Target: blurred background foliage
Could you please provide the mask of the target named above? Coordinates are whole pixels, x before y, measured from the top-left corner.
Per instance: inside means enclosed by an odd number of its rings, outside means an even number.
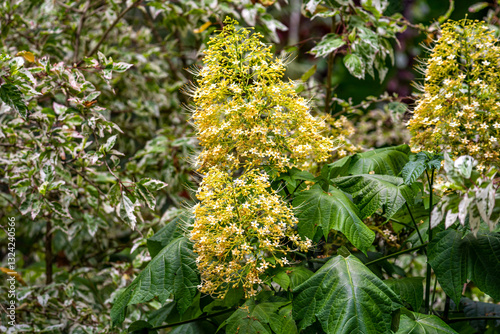
[[[38,208],[39,212],[21,215],[21,206],[30,198],[15,191],[11,160],[25,139],[5,135],[15,120],[19,133],[31,131],[4,104],[0,109],[0,224],[6,228],[7,217],[16,216],[16,265],[24,284],[19,280],[18,331],[57,333],[112,333],[109,311],[116,294],[130,282],[150,258],[146,248],[146,239],[174,217],[179,210],[193,203],[193,192],[199,177],[190,165],[197,150],[195,136],[183,105],[190,101],[179,89],[192,78],[185,69],[194,64],[199,64],[208,39],[227,16],[235,17],[243,26],[255,26],[274,47],[275,54],[290,53],[293,60],[288,67],[287,77],[301,81],[297,89],[304,96],[312,100],[313,114],[327,119],[332,133],[344,145],[333,155],[332,160],[355,151],[408,143],[409,134],[404,125],[415,97],[411,82],[422,79],[414,69],[416,58],[426,55],[424,49],[438,34],[438,19],[484,19],[494,27],[498,27],[498,5],[495,1],[485,2],[475,1],[391,0],[386,3],[374,1],[373,10],[360,13],[360,1],[326,0],[251,0],[178,0],[174,1],[88,0],[67,1],[51,0],[4,0],[0,5],[0,53],[14,57],[24,50],[36,58],[32,68],[43,58],[51,64],[63,63],[70,71],[77,71],[101,93],[97,98],[100,115],[120,127],[114,149],[121,154],[112,172],[105,165],[116,160],[106,155],[98,157],[101,162],[78,171],[69,167],[65,169],[80,194],[73,199],[72,219],[54,213],[48,204]],[[152,178],[169,184],[156,193],[154,210],[145,205],[135,208],[137,223],[133,230],[114,209],[117,184],[113,172],[118,179],[130,181],[136,188],[141,179]],[[34,110],[50,109],[54,102],[69,105],[59,86],[55,85],[34,97],[29,106]],[[107,58],[133,65],[128,71],[105,74],[106,64],[98,56],[98,51]],[[140,319],[142,313],[158,309],[159,303],[154,301],[135,307],[127,318],[129,322]],[[0,259],[2,267],[6,267],[7,253],[6,230],[0,231]],[[86,56],[99,59],[99,65],[84,67]],[[0,313],[0,331],[7,331],[5,313]],[[6,284],[0,290],[3,302],[7,300]],[[342,17],[341,25],[331,21],[335,15]],[[53,80],[63,86],[69,78],[61,78]],[[74,98],[84,98],[83,92],[74,92]],[[102,194],[97,194],[93,184],[97,184]],[[95,204],[85,198],[97,197]],[[53,272],[48,275],[46,261]],[[44,169],[34,164],[31,169]]]

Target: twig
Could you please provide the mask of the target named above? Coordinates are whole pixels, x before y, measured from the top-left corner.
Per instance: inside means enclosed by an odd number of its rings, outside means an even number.
[[[139,5],[143,0],[136,0],[136,1],[126,8],[123,12],[118,15],[114,22],[110,25],[101,38],[97,44],[87,55],[87,57],[91,57],[94,53],[96,53],[99,48],[104,41],[107,37],[109,33],[124,16],[133,8]]]
[[[83,30],[84,23],[87,17],[86,14],[89,8],[90,4],[90,0],[88,0],[85,4],[84,8],[81,12],[81,16],[79,24],[77,30],[75,34],[75,43],[74,58],[74,63],[76,63],[78,59],[79,53],[80,39],[82,28]]]
[[[424,241],[422,236],[412,214],[409,206],[407,202],[405,202],[405,204],[410,215],[412,221],[414,225],[414,227],[418,235],[420,241],[422,245],[423,243],[424,245]],[[427,257],[427,252],[425,248],[424,251],[424,252]]]
[[[470,317],[458,318],[454,318],[448,319],[447,323],[451,323],[463,321],[485,320],[496,320],[500,319],[500,316],[480,316],[476,317]]]
[[[156,327],[151,328],[147,328],[148,332],[153,331],[155,331],[159,329],[169,328],[184,324],[185,324],[202,320],[217,316],[234,311],[234,310],[235,309],[231,308],[216,313],[205,315],[205,316],[187,320],[174,323]]]

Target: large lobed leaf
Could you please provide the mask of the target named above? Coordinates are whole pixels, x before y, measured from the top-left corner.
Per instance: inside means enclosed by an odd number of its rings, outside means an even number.
[[[175,239],[182,236],[186,235],[189,227],[192,223],[194,219],[193,214],[189,211],[184,211],[167,224],[162,228],[156,232],[153,236],[147,239],[147,246],[151,257],[153,258],[166,246]]]
[[[360,214],[358,209],[345,194],[333,187],[330,187],[328,192],[323,191],[319,185],[315,185],[309,190],[301,192],[294,199],[293,204],[296,210],[296,215],[299,220],[298,229],[301,235],[313,238],[318,227],[321,227],[326,238],[331,229],[339,231],[343,233],[355,247],[365,252],[371,245],[375,237],[375,233],[367,227],[360,218]]]
[[[350,164],[348,171],[349,174],[359,175],[360,174],[366,174],[373,172],[376,174],[380,174],[398,176],[405,165],[409,160],[408,156],[410,149],[408,145],[399,145],[401,146],[383,148],[372,150],[354,155]]]
[[[161,250],[151,261],[146,267],[116,300],[111,311],[111,317],[114,324],[118,324],[124,321],[127,306],[134,304],[146,302],[157,296],[162,304],[173,294],[179,311],[181,314],[188,309],[191,304],[196,293],[199,282],[199,278],[195,262],[196,256],[191,249],[191,245],[188,239],[184,237],[180,237],[175,239]]]
[[[318,320],[325,332],[330,334],[359,333],[369,334],[374,333],[390,333],[392,321],[391,314],[402,306],[399,297],[374,274],[356,257],[350,255],[346,257],[338,256],[331,259],[309,279],[294,290],[295,296],[293,303],[293,318],[300,321],[299,325],[302,330]]]
[[[339,177],[332,180],[331,182],[343,191],[352,195],[361,211],[363,218],[371,215],[381,208],[385,209],[385,217],[389,219],[408,201],[412,200],[415,195],[415,190],[404,183],[402,178],[388,175],[366,174],[358,175]]]
[[[462,233],[456,230],[448,229],[448,230],[438,233],[429,245],[428,255],[430,264],[436,274],[438,280],[444,291],[453,299],[457,305],[460,301],[464,284],[469,279],[473,281],[480,290],[488,294],[496,300],[500,300],[500,234],[496,233],[478,233],[476,237],[472,233],[468,233],[464,238]]]
[[[384,283],[388,286],[401,297],[401,299],[411,305],[413,309],[418,312],[422,303],[423,299],[423,277],[406,277],[399,279],[393,279],[385,280]]]
[[[407,311],[401,315],[399,329],[396,334],[457,334],[457,332],[451,328],[442,320],[438,317],[434,315],[428,315],[412,312]]]
[[[286,317],[283,321],[276,319],[276,311],[281,307],[289,303],[290,302],[279,302],[265,301],[259,302],[254,299],[249,299],[225,321],[220,327],[226,326],[226,333],[231,334],[253,334],[257,333],[266,334],[271,334],[270,324],[273,327],[277,327],[283,325],[289,328],[294,328],[295,324],[289,313],[291,313],[289,309],[285,310],[283,315],[280,311],[280,315]],[[285,320],[288,316],[288,321]]]

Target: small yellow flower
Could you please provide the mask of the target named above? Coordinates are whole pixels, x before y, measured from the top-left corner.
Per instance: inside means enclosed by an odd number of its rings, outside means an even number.
[[[311,116],[307,101],[295,93],[295,83],[282,81],[285,71],[285,65],[281,59],[276,59],[271,52],[271,47],[261,42],[262,35],[246,28],[236,29],[234,20],[226,19],[224,28],[220,34],[210,39],[204,58],[204,67],[194,73],[197,77],[196,85],[184,89],[192,96],[195,107],[192,117],[197,130],[198,139],[203,150],[197,160],[199,170],[205,171],[214,166],[236,170],[242,167],[247,168],[269,166],[280,172],[291,166],[302,167],[312,160],[319,162],[327,160],[334,148],[333,138],[324,136],[327,129],[324,123]],[[229,153],[232,158],[227,160]]]
[[[436,43],[424,69],[426,81],[423,87],[423,96],[416,104],[413,117],[407,124],[412,134],[411,145],[414,152],[422,150],[433,151],[442,151],[448,148],[457,155],[469,155],[486,165],[499,160],[498,143],[496,139],[499,135],[500,101],[500,48],[492,30],[483,22],[464,20],[457,22],[449,22],[443,25],[441,38]],[[430,118],[437,121],[430,122]]]
[[[234,181],[228,173],[213,167],[204,179],[197,193],[200,203],[194,207],[195,220],[191,234],[191,239],[194,243],[194,251],[198,254],[197,263],[202,279],[200,291],[223,298],[229,288],[242,285],[247,297],[255,295],[258,285],[266,281],[265,269],[276,266],[276,264],[285,265],[289,262],[284,255],[297,249],[306,250],[312,246],[310,239],[302,240],[295,230],[297,220],[294,216],[291,207],[283,201],[279,195],[272,190],[267,174],[263,170],[253,169],[248,171]]]

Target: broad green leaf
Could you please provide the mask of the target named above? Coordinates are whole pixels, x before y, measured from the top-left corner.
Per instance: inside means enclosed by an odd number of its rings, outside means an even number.
[[[314,236],[318,227],[322,228],[325,238],[332,229],[342,232],[354,246],[365,252],[371,245],[375,237],[375,233],[367,227],[360,218],[360,214],[358,209],[345,194],[333,187],[330,187],[329,192],[324,192],[318,184],[309,190],[300,192],[295,198],[293,202],[299,221],[298,227],[299,233],[312,239]]]
[[[149,333],[148,329],[153,327],[151,324],[146,321],[142,320],[140,320],[133,322],[128,328],[128,333],[136,334]]]
[[[151,238],[147,239],[147,246],[151,256],[153,258],[166,246],[175,239],[179,237],[183,236],[187,234],[188,228],[192,223],[194,218],[192,214],[188,211],[184,211],[163,227],[154,234]]]
[[[120,202],[120,206],[119,211],[120,216],[133,230],[135,227],[136,221],[136,217],[134,213],[134,204],[129,197],[123,194],[122,193],[122,198]]]
[[[269,325],[271,315],[288,302],[273,302],[267,301],[261,302],[257,302],[253,299],[249,299],[225,321],[221,326],[226,326],[226,333],[231,334],[253,334],[257,333],[268,334],[272,334]]]
[[[307,181],[311,181],[315,180],[315,178],[311,173],[306,171],[302,171],[297,168],[294,167],[290,169],[285,173],[280,174],[278,180],[282,180],[286,181],[287,186],[291,187],[290,191],[294,191],[299,182],[307,180]]]
[[[404,183],[402,178],[387,175],[367,174],[362,175],[357,175],[341,177],[331,180],[332,183],[343,191],[352,195],[361,211],[363,219],[375,213],[378,209],[383,208],[385,217],[389,219],[408,201],[412,200],[415,195],[415,191],[409,186]]]
[[[471,232],[464,237],[462,233],[451,229],[438,233],[429,245],[428,254],[429,262],[433,269],[443,290],[458,304],[461,298],[463,286],[469,278],[482,291],[488,294],[495,299],[500,299],[500,266],[500,234],[496,233],[478,233],[476,238]]]
[[[414,311],[418,312],[422,303],[423,299],[423,277],[404,277],[406,278],[385,280],[384,283],[388,286],[401,297],[401,299],[411,305]]]
[[[216,333],[217,328],[212,323],[205,321],[195,321],[197,322],[192,322],[190,323],[177,326],[167,333],[171,334],[209,334]]]
[[[460,300],[464,283],[467,281],[467,250],[463,251],[464,245],[462,238],[462,233],[452,230],[448,230],[437,234],[429,245],[428,252],[429,262],[433,269],[443,290],[458,304]]]
[[[115,301],[111,311],[111,318],[114,324],[119,324],[124,321],[126,312],[126,306],[146,302],[157,296],[163,304],[173,293],[177,308],[181,314],[187,310],[191,305],[197,290],[196,286],[200,283],[195,261],[197,256],[191,249],[191,245],[187,238],[180,237],[175,239],[160,251],[126,289],[119,296]]]
[[[358,55],[354,54],[349,54],[345,56],[343,60],[344,64],[348,70],[351,74],[352,75],[359,79],[364,79],[365,75],[365,68],[364,64],[362,60]]]
[[[310,53],[315,54],[316,57],[324,57],[328,55],[336,50],[346,44],[342,39],[342,37],[334,33],[327,33],[322,39],[315,47],[311,49]]]
[[[0,99],[5,103],[11,107],[16,111],[24,118],[27,116],[28,109],[22,97],[21,91],[15,85],[7,83],[0,86]]]
[[[401,173],[405,184],[411,184],[417,180],[422,174],[426,169],[425,159],[416,159],[418,160],[409,161],[403,168]]]
[[[296,321],[300,320],[299,328],[303,329],[311,325],[318,319],[325,333],[333,334],[358,333],[370,334],[375,333],[388,333],[391,329],[392,318],[391,314],[401,307],[399,297],[353,255],[347,257],[337,256],[330,260],[310,278],[293,291],[297,294],[293,301],[293,316]]]
[[[466,317],[485,317],[489,316],[494,317],[498,317],[500,314],[500,304],[473,301],[473,300],[466,298],[462,298],[460,302],[461,309],[463,306],[463,311]],[[495,321],[496,327],[500,327],[500,319],[493,319],[491,320],[477,320],[469,322],[472,327],[476,329],[480,334],[485,332],[488,321]]]
[[[399,329],[396,334],[459,334],[451,328],[442,320],[438,317],[434,315],[427,315],[408,311],[401,314]]]
[[[302,266],[298,266],[296,267],[280,267],[277,273],[273,276],[273,281],[281,286],[284,290],[288,290],[288,288],[293,289],[301,284],[311,277],[314,273],[310,270]]]
[[[405,165],[409,160],[408,156],[410,149],[408,145],[403,145],[399,146],[378,149],[356,154],[352,160],[348,172],[355,175],[360,174],[366,174],[371,173],[398,176]]]
[[[279,310],[279,314],[273,312],[270,316],[269,323],[273,333],[278,334],[294,334],[299,333],[295,322],[292,316],[292,305],[288,305]]]

